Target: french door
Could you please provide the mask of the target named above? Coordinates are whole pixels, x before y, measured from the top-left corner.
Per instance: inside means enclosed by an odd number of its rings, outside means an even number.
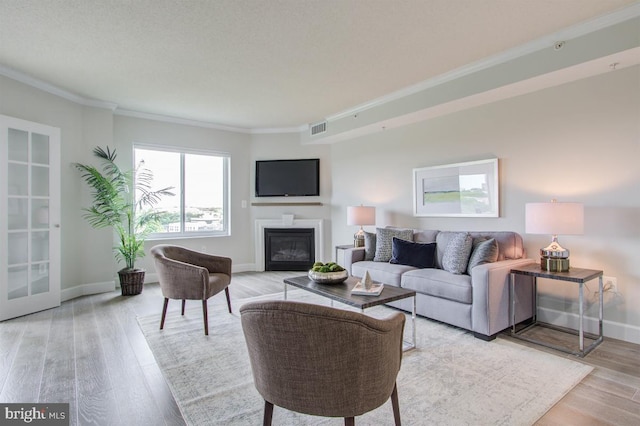
[[[0,115],[0,213],[0,309],[0,321],[54,307],[60,305],[60,129],[11,117]]]

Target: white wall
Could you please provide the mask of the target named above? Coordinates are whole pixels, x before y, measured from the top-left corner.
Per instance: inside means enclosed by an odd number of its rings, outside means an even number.
[[[82,197],[82,183],[79,177],[79,173],[71,164],[75,162],[91,161],[91,147],[100,144],[112,143],[112,115],[109,110],[82,106],[78,104],[7,78],[0,76],[0,113],[6,115],[53,126],[61,129],[61,284],[63,299],[80,295],[83,291],[76,291],[82,285],[100,290],[114,288],[113,281],[114,262],[111,250],[112,242],[111,232],[107,230],[96,231],[90,228],[82,218],[81,208],[88,205]]]
[[[346,225],[346,206],[364,204],[377,206],[377,226],[393,225],[448,230],[513,230],[523,234],[529,256],[536,259],[538,250],[548,242],[546,236],[524,235],[524,206],[526,202],[544,201],[554,197],[562,201],[577,201],[585,204],[585,235],[559,238],[571,251],[572,266],[601,269],[618,280],[619,296],[606,294],[605,334],[640,343],[640,196],[640,69],[636,66],[496,103],[332,145],[301,145],[298,134],[249,135],[114,115],[110,110],[82,105],[0,76],[0,113],[62,128],[62,286],[64,299],[111,287],[118,267],[113,260],[111,231],[93,231],[82,218],[82,208],[88,205],[88,193],[71,163],[92,161],[92,147],[114,145],[126,159],[134,141],[220,150],[232,153],[232,237],[174,241],[191,247],[232,256],[235,270],[250,270],[254,263],[254,219],[281,217],[282,213],[294,213],[297,218],[325,218],[325,259],[331,259],[333,245],[351,243],[355,229]],[[500,163],[501,216],[493,219],[419,218],[412,217],[412,168],[478,159],[499,157]],[[268,201],[253,197],[254,159],[311,158],[321,158],[321,196],[284,201],[320,201],[323,206],[257,207],[250,203]],[[574,290],[546,282],[543,305],[551,314],[575,310]],[[593,316],[594,283],[589,285],[588,315]],[[149,257],[140,264],[153,271]]]
[[[182,245],[199,251],[231,257],[234,271],[251,269],[253,262],[252,240],[253,236],[249,227],[249,208],[242,208],[242,200],[249,199],[249,175],[251,142],[248,134],[230,132],[209,128],[205,128],[123,116],[114,116],[114,141],[126,164],[133,164],[133,143],[139,143],[216,151],[231,154],[231,188],[230,195],[231,235],[224,237],[208,237],[185,239],[162,239],[148,240],[145,245],[146,253],[155,244],[167,243]],[[144,268],[152,274],[155,270],[152,258],[148,255],[136,265]]]
[[[331,238],[332,220],[332,207],[331,202],[332,187],[330,145],[301,145],[298,133],[290,133],[286,134],[257,134],[252,136],[251,159],[249,166],[250,179],[248,188],[250,192],[250,204],[257,203],[304,203],[308,202],[321,203],[321,206],[298,206],[294,205],[282,206],[251,206],[251,230],[256,219],[280,219],[284,213],[293,214],[296,219],[323,219],[324,233],[323,237],[325,244],[324,253],[316,255],[317,260],[327,261],[331,259],[332,247]],[[255,197],[255,160],[290,159],[299,159],[302,158],[320,158],[320,197]]]
[[[377,206],[377,226],[391,225],[444,230],[514,230],[524,235],[528,257],[538,258],[538,249],[547,245],[550,236],[526,235],[524,231],[524,207],[526,203],[551,200],[583,202],[585,207],[585,234],[581,236],[560,236],[560,241],[571,250],[571,266],[604,270],[605,275],[618,278],[619,295],[605,294],[605,334],[640,343],[640,174],[640,70],[637,66],[526,95],[333,145],[331,158],[333,185],[333,240],[334,244],[349,243],[353,230],[345,225],[346,206],[361,203]],[[412,168],[482,159],[498,156],[500,163],[500,218],[417,218],[412,216]],[[548,295],[540,302],[553,315],[566,310],[576,312],[574,297],[577,288],[564,288],[556,282],[542,282],[541,289]],[[594,301],[595,281],[588,284],[588,316],[597,317]]]

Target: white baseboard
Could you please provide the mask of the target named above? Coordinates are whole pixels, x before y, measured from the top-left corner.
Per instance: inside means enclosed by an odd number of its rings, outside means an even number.
[[[232,273],[247,272],[255,271],[255,264],[232,264]],[[144,282],[145,284],[150,283],[158,283],[158,278],[157,273],[146,273]],[[118,284],[116,279],[117,288],[119,286],[119,282]]]
[[[119,281],[117,277],[112,281],[108,281],[104,282],[84,284],[61,290],[61,301],[67,301],[81,296],[109,292],[120,288]],[[232,266],[232,272],[246,272],[255,271],[255,264],[239,264]],[[144,283],[158,283],[158,278],[157,273],[146,273],[145,276]]]
[[[115,281],[106,281],[108,282],[103,282],[84,284],[61,290],[61,301],[67,301],[81,296],[101,293],[110,292],[116,289]]]
[[[256,271],[256,267],[254,263],[250,263],[248,264],[244,264],[232,265],[232,273],[247,272],[251,272]]]
[[[232,267],[232,273],[246,272],[250,272],[255,271],[255,264],[233,264]],[[158,278],[157,273],[146,273],[144,282],[145,284],[150,283],[158,283]],[[116,285],[119,289],[119,284],[116,279]]]
[[[603,322],[603,332],[604,336],[621,340],[636,344],[640,344],[640,327],[608,320],[604,317]],[[579,316],[574,313],[569,313],[546,308],[538,307],[538,320],[547,323],[577,330],[579,327]],[[584,316],[584,328],[587,333],[597,334],[598,330],[598,318]]]
[[[150,283],[157,283],[158,281],[157,273],[145,273],[145,277],[144,282],[145,284]],[[118,286],[119,288],[119,284],[118,282]]]
[[[83,284],[66,289],[61,289],[61,301],[64,302],[82,296],[110,292],[120,288],[119,280],[117,277],[112,281]],[[144,283],[152,283],[157,282],[157,273],[150,274],[146,273]]]

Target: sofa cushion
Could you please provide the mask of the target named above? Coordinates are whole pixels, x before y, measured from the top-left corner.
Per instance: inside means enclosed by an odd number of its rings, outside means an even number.
[[[522,236],[515,232],[509,231],[494,231],[492,232],[470,232],[473,238],[481,237],[494,238],[498,244],[498,257],[497,261],[512,259],[520,259],[525,257],[525,251]]]
[[[498,242],[493,238],[488,239],[485,237],[473,238],[473,248],[469,260],[467,268],[467,273],[470,274],[473,267],[487,263],[492,263],[496,261],[498,257]]]
[[[409,229],[387,228],[376,228],[376,252],[373,260],[377,262],[389,262],[392,254],[392,238],[395,237],[408,241],[413,241],[413,230]]]
[[[419,243],[429,243],[436,242],[436,238],[439,232],[438,230],[423,230],[415,229],[413,236],[413,241]]]
[[[442,260],[442,269],[443,269],[454,274],[462,274],[466,272],[471,251],[473,239],[470,234],[463,232],[455,233],[448,243],[445,249]]]
[[[376,234],[365,231],[364,240],[364,245],[365,251],[364,260],[368,261],[372,261],[375,257],[376,243]]]
[[[425,294],[467,304],[471,304],[472,300],[472,292],[471,277],[468,275],[458,275],[439,269],[417,269],[403,273],[401,281],[401,286],[407,289],[414,290],[418,293]]]
[[[393,236],[392,243],[392,256],[389,263],[413,266],[419,268],[431,268],[435,267],[435,255],[436,243],[416,243],[403,240]]]
[[[402,274],[408,271],[415,270],[416,268],[411,266],[387,263],[388,262],[360,261],[352,264],[351,272],[353,276],[360,278],[364,276],[365,271],[368,271],[370,276],[373,281],[384,283],[386,285],[392,285],[400,288],[401,278]]]

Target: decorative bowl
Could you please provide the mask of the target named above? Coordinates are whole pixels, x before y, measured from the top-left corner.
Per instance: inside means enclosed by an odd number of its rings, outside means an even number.
[[[344,282],[348,277],[348,271],[344,270],[335,272],[318,272],[311,270],[308,273],[308,277],[313,281],[320,284],[338,284]]]

